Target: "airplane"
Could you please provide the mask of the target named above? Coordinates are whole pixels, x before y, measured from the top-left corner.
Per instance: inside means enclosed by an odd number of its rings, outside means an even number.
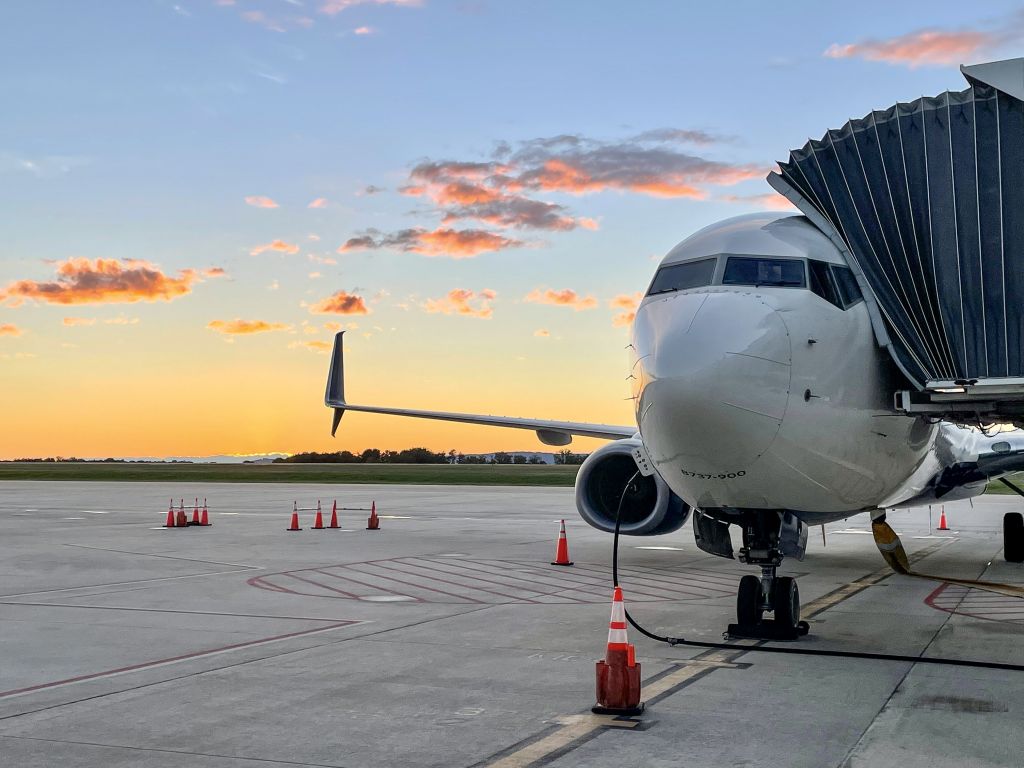
[[[705,552],[761,568],[761,575],[742,576],[737,589],[737,625],[755,629],[770,612],[777,627],[793,630],[801,620],[797,580],[777,573],[785,558],[804,559],[809,528],[865,513],[883,521],[886,510],[975,497],[997,478],[1024,496],[1004,475],[1024,469],[1024,431],[994,432],[976,427],[985,406],[969,399],[986,383],[983,376],[920,384],[913,365],[929,356],[911,345],[914,318],[903,323],[871,269],[872,263],[851,234],[847,220],[812,195],[813,184],[799,181],[793,161],[768,181],[795,202],[802,213],[754,213],[706,226],[671,249],[659,265],[633,320],[630,348],[635,425],[609,425],[348,404],[344,395],[343,332],[336,335],[325,400],[334,413],[332,436],[346,410],[533,430],[546,445],[565,446],[576,435],[610,440],[584,460],[575,481],[575,502],[582,519],[599,530],[613,532],[620,507],[622,535],[653,536],[673,533],[692,518],[696,545]],[[1005,68],[962,68],[979,103],[1007,81]],[[1024,516],[1012,511],[1004,516],[1004,558],[1024,563]],[[734,552],[730,527],[739,527],[743,546]],[[922,123],[934,104],[921,99]],[[1024,60],[1013,61],[1013,72],[1024,71]]]

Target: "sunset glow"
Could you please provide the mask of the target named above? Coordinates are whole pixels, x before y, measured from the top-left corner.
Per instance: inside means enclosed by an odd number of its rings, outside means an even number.
[[[882,105],[963,86],[956,64],[1008,57],[1024,20],[1013,3],[998,0],[975,12],[924,2],[835,7],[796,37],[783,34],[818,7],[665,5],[643,15],[625,5],[466,3],[402,0],[182,0],[176,3],[65,3],[58,17],[38,3],[13,3],[4,13],[11,34],[2,53],[6,119],[0,133],[0,199],[6,223],[0,261],[0,358],[5,384],[0,458],[39,456],[177,456],[425,446],[436,451],[546,450],[531,432],[350,413],[334,439],[322,401],[333,335],[346,330],[345,395],[354,403],[624,424],[633,423],[628,381],[629,326],[660,258],[684,238],[712,222],[746,212],[795,209],[763,182],[776,160],[828,128]],[[584,452],[601,443],[576,439],[571,448]]]

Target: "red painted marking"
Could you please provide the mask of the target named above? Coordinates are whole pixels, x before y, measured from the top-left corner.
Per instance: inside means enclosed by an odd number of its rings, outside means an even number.
[[[161,665],[200,657],[213,654],[326,631],[360,623],[356,621],[342,621],[318,628],[293,632],[261,639],[253,640],[157,660],[135,664],[111,670],[83,675],[56,681],[0,692],[0,698],[66,685],[139,670]]]

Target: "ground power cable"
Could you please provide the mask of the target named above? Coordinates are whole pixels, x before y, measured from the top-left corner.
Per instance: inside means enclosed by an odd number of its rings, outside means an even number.
[[[936,657],[878,653],[760,645],[745,646],[731,643],[689,640],[684,638],[658,635],[641,626],[626,609],[625,616],[631,626],[647,638],[673,646],[685,646],[711,649],[734,650],[808,656],[847,658],[908,663],[924,663],[938,665],[994,669],[1024,672],[1024,665],[1006,663]],[[626,484],[616,511],[612,558],[613,587],[620,586],[618,576],[618,549],[622,509],[630,488],[640,475],[638,470]]]

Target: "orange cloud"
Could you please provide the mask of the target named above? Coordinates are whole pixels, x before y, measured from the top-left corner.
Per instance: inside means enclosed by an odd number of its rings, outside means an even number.
[[[314,352],[325,353],[332,349],[332,344],[328,342],[320,340],[310,340],[312,341],[293,342],[289,344],[289,348],[304,348]]]
[[[490,289],[484,289],[478,294],[470,290],[462,289],[453,289],[444,297],[436,299],[427,299],[423,305],[423,309],[429,313],[455,314],[474,317],[482,319],[489,319],[493,313],[491,303],[496,297],[496,292]]]
[[[327,207],[328,201],[326,198],[318,197],[310,202],[307,206],[307,208],[314,209],[319,209]]]
[[[442,256],[455,259],[472,258],[482,253],[499,251],[504,249],[523,246],[524,242],[488,231],[471,229],[457,230],[442,227],[431,231],[420,228],[402,230],[396,233],[380,236],[374,233],[352,238],[338,248],[338,253],[344,253],[359,250],[369,250],[387,248],[429,256]]]
[[[24,332],[14,324],[6,323],[4,324],[0,324],[0,336],[19,336]]]
[[[904,64],[912,67],[950,65],[975,57],[982,49],[1002,42],[1003,36],[992,33],[977,31],[946,31],[926,29],[883,40],[870,40],[849,44],[833,44],[824,53],[825,57],[836,58],[854,57],[894,64]]]
[[[203,273],[193,269],[180,270],[177,277],[168,276],[155,266],[143,260],[131,259],[120,260],[100,258],[92,261],[82,256],[57,263],[57,278],[49,283],[26,280],[13,282],[0,291],[0,298],[15,306],[25,299],[61,305],[171,300],[190,293],[193,285],[203,280]]]
[[[353,30],[355,35],[364,36],[369,35],[374,33],[374,29],[368,26],[362,26]]]
[[[598,306],[598,300],[592,296],[581,297],[575,290],[565,289],[558,291],[547,289],[543,290],[538,288],[533,290],[524,298],[525,302],[569,307],[576,311],[580,311],[594,308]]]
[[[371,313],[362,296],[350,294],[342,289],[332,295],[312,305],[308,310],[313,314],[341,314],[345,315],[354,314],[365,315]]]
[[[64,317],[62,322],[64,326],[68,327],[85,326],[91,326],[96,324],[96,318],[66,317]]]
[[[267,243],[256,246],[250,251],[250,255],[255,256],[267,251],[274,251],[289,254],[294,254],[298,253],[300,249],[298,245],[289,243],[279,239]]]
[[[546,329],[538,329],[532,334],[536,337],[550,337],[550,332]]]
[[[271,198],[264,196],[248,196],[244,198],[246,204],[255,207],[272,209],[280,206]]]
[[[217,267],[205,268],[207,269],[202,270],[202,275],[207,278],[213,278],[226,276],[226,272],[223,268]]]
[[[775,192],[768,192],[770,193],[747,195],[723,195],[720,199],[726,202],[744,204],[750,204],[762,209],[776,211],[793,211],[794,208],[787,198]]]
[[[228,321],[214,320],[207,324],[207,329],[230,335],[239,335],[288,330],[291,326],[287,324],[257,320],[249,320],[236,319]]]
[[[612,320],[613,327],[625,327],[630,325],[635,318],[636,310],[642,298],[642,292],[637,292],[633,294],[618,294],[609,301],[609,306],[614,309],[619,309],[624,310],[615,315]]]

